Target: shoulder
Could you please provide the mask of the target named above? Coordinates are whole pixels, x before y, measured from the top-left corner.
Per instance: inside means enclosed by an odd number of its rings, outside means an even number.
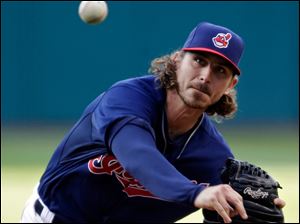
[[[159,86],[159,81],[155,79],[155,76],[153,75],[148,74],[146,75],[145,75],[138,77],[131,78],[119,81],[120,82],[117,82],[108,89],[110,89],[120,87],[127,87],[131,89],[141,90],[148,91],[152,92],[157,91],[160,89]]]
[[[165,98],[164,89],[158,88],[159,84],[155,80],[155,76],[151,75],[147,75],[139,77],[133,78],[120,81],[111,86],[103,95],[95,108],[95,112],[102,116],[108,117],[125,116],[135,116],[151,122],[152,124],[162,109],[164,104]]]
[[[115,97],[120,100],[122,99],[123,102],[129,100],[129,101],[136,100],[141,100],[145,101],[144,103],[151,101],[161,103],[165,100],[165,95],[164,91],[159,85],[158,81],[155,80],[155,76],[151,75],[144,75],[144,76],[132,78],[120,81],[111,86],[105,93],[104,99],[105,98],[115,98]]]

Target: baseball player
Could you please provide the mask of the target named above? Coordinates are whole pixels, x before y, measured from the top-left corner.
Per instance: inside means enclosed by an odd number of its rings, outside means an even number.
[[[119,222],[174,222],[201,208],[217,211],[226,223],[231,222],[231,217],[238,215],[247,220],[242,197],[228,185],[220,183],[220,171],[228,157],[233,157],[233,153],[222,136],[217,130],[210,118],[218,117],[225,118],[232,117],[237,109],[234,88],[238,82],[240,71],[238,65],[244,48],[242,38],[228,28],[201,21],[192,31],[181,49],[171,54],[153,60],[149,75],[124,80],[116,83],[89,104],[78,121],[65,136],[57,148],[33,193],[27,202],[20,222],[98,222],[102,223]],[[274,202],[283,208],[285,202],[277,197]]]

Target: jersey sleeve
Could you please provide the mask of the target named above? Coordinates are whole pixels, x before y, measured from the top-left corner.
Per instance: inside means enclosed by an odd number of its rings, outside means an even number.
[[[112,141],[112,151],[124,169],[140,182],[142,185],[154,195],[164,200],[173,202],[182,203],[192,206],[196,197],[199,193],[202,190],[207,186],[203,184],[197,185],[177,171],[175,167],[156,149],[155,142],[151,133],[146,129],[133,121],[123,126],[115,136]]]

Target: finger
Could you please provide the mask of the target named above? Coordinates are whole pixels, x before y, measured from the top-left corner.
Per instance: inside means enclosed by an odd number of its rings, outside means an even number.
[[[230,203],[231,204],[232,204],[237,212],[243,219],[247,219],[248,218],[245,208],[244,209],[243,198],[242,199],[241,195],[236,195],[236,197],[233,197],[229,199]]]
[[[238,215],[238,214],[237,210],[231,210],[229,214],[229,215],[231,218],[237,215]]]
[[[234,208],[227,202],[225,198],[221,197],[220,199],[219,197],[219,202],[227,214],[230,216],[230,213],[234,212]]]
[[[224,221],[224,223],[231,223],[231,219],[222,206],[218,201],[217,204],[216,202],[214,208],[223,219]]]
[[[286,202],[283,200],[279,198],[275,198],[274,201],[274,203],[277,207],[282,208],[286,205]]]
[[[247,219],[248,217],[246,211],[242,202],[239,202],[241,203],[237,203],[239,204],[235,207],[238,213],[243,219]]]

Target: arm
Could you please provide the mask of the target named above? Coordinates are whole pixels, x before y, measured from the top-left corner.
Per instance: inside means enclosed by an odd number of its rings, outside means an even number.
[[[129,124],[131,123],[125,125],[116,133],[111,141],[111,147],[112,151],[124,169],[128,172],[153,194],[165,200],[175,202],[185,203],[190,205],[194,205],[194,199],[205,186],[197,185],[193,183],[179,172],[167,160],[157,149],[155,143],[153,136],[144,128],[135,124]]]

